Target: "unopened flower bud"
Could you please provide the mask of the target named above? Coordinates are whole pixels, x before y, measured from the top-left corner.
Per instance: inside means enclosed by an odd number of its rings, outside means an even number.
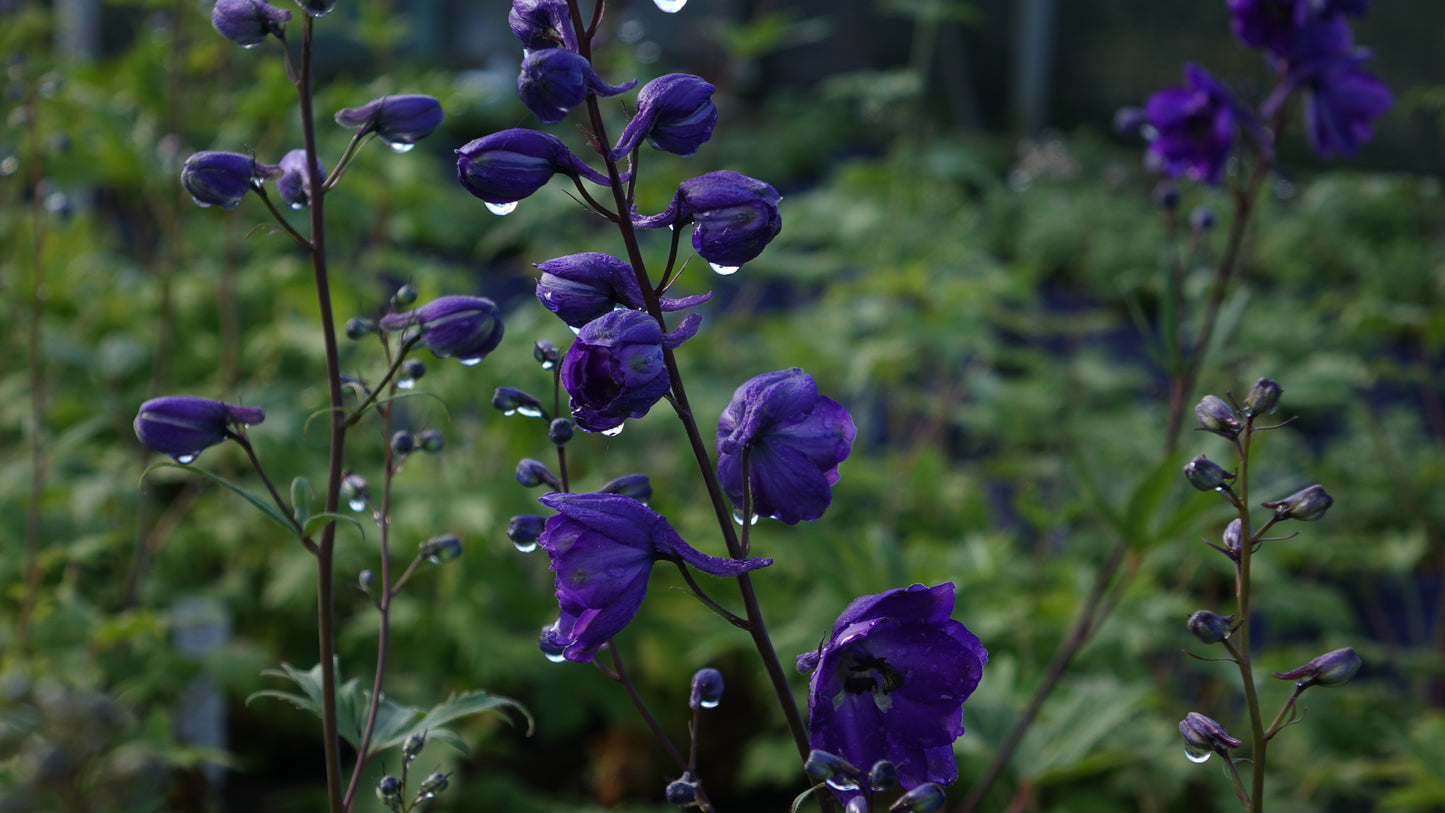
[[[292,17],[292,12],[276,8],[261,0],[218,0],[213,7],[211,16],[213,27],[223,36],[244,47],[250,48],[258,45],[268,36],[282,37],[285,25]]]
[[[182,183],[197,205],[203,207],[218,206],[224,209],[231,209],[238,205],[247,192],[257,188],[263,180],[280,176],[283,172],[279,166],[260,164],[252,156],[228,152],[202,151],[188,157],[182,169]]]
[[[1196,233],[1202,233],[1212,229],[1216,221],[1216,216],[1212,207],[1205,205],[1201,205],[1192,210],[1190,217],[1190,226],[1192,231]]]
[[[343,478],[340,487],[340,496],[351,503],[354,510],[362,510],[356,507],[357,504],[365,505],[370,499],[369,484],[365,478],[355,473],[346,473]]]
[[[1352,648],[1347,647],[1333,651],[1317,657],[1304,665],[1288,672],[1280,673],[1273,673],[1276,678],[1296,681],[1301,689],[1316,685],[1328,687],[1341,685],[1352,679],[1362,665],[1362,661]]]
[[[834,778],[841,777],[856,779],[860,774],[858,769],[840,757],[824,751],[814,749],[809,754],[804,766],[805,773],[814,778],[825,781]]]
[[[432,429],[421,431],[417,434],[416,439],[417,447],[424,452],[433,453],[441,452],[444,447],[444,437],[440,430]]]
[[[1163,181],[1156,186],[1153,193],[1153,199],[1155,204],[1166,210],[1173,210],[1179,208],[1181,196],[1177,185],[1169,181]]]
[[[1243,535],[1241,519],[1236,518],[1228,524],[1223,534],[1224,550],[1233,556],[1238,554],[1241,549],[1243,542]]]
[[[397,289],[391,300],[392,304],[400,308],[406,308],[414,304],[418,297],[418,291],[412,284],[404,284]]]
[[[1243,413],[1248,416],[1252,416],[1274,412],[1282,393],[1282,388],[1277,382],[1266,378],[1262,378],[1257,381],[1248,394],[1243,405]]]
[[[265,415],[261,408],[230,405],[219,401],[191,396],[166,396],[145,401],[140,407],[132,425],[139,441],[148,449],[168,455],[182,463],[190,463],[204,449],[237,436],[237,429],[264,421]]]
[[[543,462],[530,458],[523,458],[518,464],[515,473],[515,477],[518,483],[524,487],[530,488],[546,484],[557,491],[561,489],[561,481]]]
[[[635,473],[613,479],[605,484],[599,489],[599,493],[614,493],[632,498],[644,504],[648,502],[653,492],[648,475]]]
[[[311,198],[311,189],[310,176],[305,167],[305,149],[296,149],[285,154],[279,164],[282,173],[277,182],[277,188],[284,201],[294,209],[299,209],[309,205]],[[323,179],[327,176],[319,157],[316,160],[317,174]]]
[[[1203,456],[1198,456],[1187,463],[1183,470],[1185,477],[1192,486],[1201,491],[1215,491],[1226,485],[1228,481],[1233,480],[1236,475],[1226,471],[1221,467]]]
[[[529,550],[535,546],[545,527],[545,517],[534,515],[518,515],[512,517],[509,521],[506,532],[507,538],[519,548],[525,548]]]
[[[690,708],[714,708],[718,706],[724,689],[723,677],[720,671],[714,668],[704,668],[699,670],[694,674],[691,685]]]
[[[527,50],[561,47],[576,49],[575,36],[570,20],[567,3],[563,0],[514,0],[508,17],[510,29]]]
[[[335,0],[296,0],[297,4],[311,17],[318,18],[327,14],[334,8]]]
[[[896,786],[899,781],[899,772],[897,767],[894,763],[887,760],[879,760],[870,768],[868,776],[869,785],[873,791],[884,791]]]
[[[431,798],[445,790],[449,785],[449,774],[444,774],[438,771],[432,773],[424,780],[418,788],[418,799],[424,799]]]
[[[611,86],[602,81],[586,58],[575,52],[561,47],[530,51],[523,59],[517,82],[518,97],[543,123],[554,124],[563,120],[572,109],[583,102],[590,92],[600,97],[614,96],[629,90],[638,83],[635,79],[618,86]]]
[[[655,149],[683,156],[694,155],[700,145],[709,139],[718,119],[718,111],[712,99],[714,86],[697,76],[679,73],[660,76],[646,84],[639,92],[637,98],[637,111],[624,130],[612,153],[613,159],[620,159],[635,149],[644,137]]]
[[[1196,415],[1199,421],[1201,429],[1231,439],[1237,437],[1241,424],[1233,410],[1226,402],[1214,395],[1206,395],[1195,408]]]
[[[402,790],[402,784],[398,778],[390,775],[386,775],[376,782],[376,794],[379,800],[391,807],[390,803],[399,798]]]
[[[396,150],[404,151],[434,131],[442,122],[445,117],[439,102],[434,97],[417,94],[382,96],[361,107],[339,110],[335,116],[336,122],[345,127],[354,128],[360,136],[374,132]]]
[[[369,335],[374,334],[377,330],[377,325],[374,320],[361,317],[352,317],[346,322],[345,330],[347,338],[354,341],[362,339]]]
[[[543,406],[540,400],[525,391],[509,387],[500,387],[495,390],[492,402],[493,406],[507,415],[518,414],[528,417],[540,417],[543,413]]]
[[[1217,643],[1226,639],[1231,633],[1231,623],[1234,616],[1223,617],[1208,610],[1200,610],[1192,614],[1187,621],[1187,627],[1191,633],[1203,643],[1208,644]]]
[[[675,806],[684,808],[690,806],[696,801],[697,793],[696,781],[690,775],[686,774],[681,778],[673,781],[668,784],[665,791],[666,802]]]
[[[413,734],[407,737],[403,744],[402,749],[403,759],[407,762],[414,760],[419,753],[423,750],[426,742],[426,735],[424,732],[419,734]]]
[[[574,424],[570,419],[564,418],[557,418],[550,423],[549,427],[548,436],[550,441],[557,446],[565,445],[574,435]]]
[[[1115,113],[1112,120],[1112,127],[1115,133],[1126,136],[1133,136],[1138,135],[1146,120],[1143,110],[1137,107],[1127,106],[1118,109]]]
[[[401,430],[394,433],[391,439],[391,447],[393,452],[400,455],[408,454],[416,448],[416,443],[415,438],[409,431]]]
[[[367,569],[360,572],[358,576],[358,584],[364,592],[370,592],[375,582],[375,575],[372,570]]]
[[[419,555],[437,564],[453,561],[462,555],[462,545],[458,537],[449,534],[434,537],[425,541],[419,545]]]
[[[557,137],[529,129],[513,128],[473,140],[456,151],[458,179],[471,194],[493,205],[512,204],[531,195],[543,187],[554,174],[561,173],[571,178],[584,177],[602,184],[608,183],[608,179],[577,158]]]
[[[413,383],[426,375],[426,367],[424,362],[419,359],[408,359],[402,365],[401,370],[402,376],[404,381],[409,381]]]
[[[902,796],[888,808],[889,813],[932,813],[943,808],[947,801],[946,793],[942,787],[932,782],[928,782],[920,785]]]
[[[534,345],[534,358],[546,369],[550,369],[556,364],[560,357],[559,351],[555,344],[549,340],[538,340]]]
[[[467,367],[477,364],[500,343],[504,330],[500,312],[493,300],[482,297],[464,296],[443,296],[409,312],[389,314],[381,319],[380,327],[389,331],[401,331],[415,327],[420,329],[422,340],[437,358],[457,358]]]
[[[1214,720],[1196,712],[1190,712],[1178,726],[1184,739],[1187,753],[1199,761],[1211,754],[1216,753],[1225,756],[1228,749],[1242,747],[1242,741],[1231,737],[1225,728]]]
[[[1282,500],[1261,503],[1262,507],[1274,509],[1277,520],[1291,519],[1305,521],[1314,521],[1320,519],[1332,504],[1333,500],[1320,485],[1312,485]]]

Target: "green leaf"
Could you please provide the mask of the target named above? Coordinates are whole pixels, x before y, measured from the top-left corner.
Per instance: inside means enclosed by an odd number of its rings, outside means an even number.
[[[1182,480],[1182,465],[1178,462],[1180,454],[1167,455],[1145,473],[1132,492],[1124,515],[1125,535],[1131,545],[1137,548],[1145,545],[1157,538],[1151,531],[1156,525],[1155,516],[1170,494],[1176,490]]]
[[[365,539],[365,528],[355,517],[335,512],[323,512],[310,517],[304,527],[304,535],[309,537],[318,531],[331,521],[345,521],[354,525]]]
[[[139,479],[144,480],[149,473],[160,468],[175,468],[199,474],[228,489],[242,497],[291,534],[296,534],[297,527],[277,508],[259,495],[250,492],[218,475],[198,467],[170,462],[160,461],[146,468]]]
[[[300,526],[307,526],[309,518],[309,501],[311,493],[309,481],[305,477],[299,476],[293,480],[291,487],[291,502],[295,519]],[[303,532],[303,536],[310,536],[309,528]]]

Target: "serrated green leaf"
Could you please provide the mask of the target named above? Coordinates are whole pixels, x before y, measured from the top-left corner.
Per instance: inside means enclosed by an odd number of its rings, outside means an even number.
[[[250,492],[222,477],[199,467],[164,461],[159,461],[146,468],[139,479],[144,480],[149,473],[160,468],[175,468],[199,474],[232,491],[249,502],[290,534],[296,534],[296,526],[276,507],[258,495]]]

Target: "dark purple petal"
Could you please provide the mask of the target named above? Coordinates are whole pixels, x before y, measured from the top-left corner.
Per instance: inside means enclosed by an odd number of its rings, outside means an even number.
[[[509,26],[514,34],[528,50],[564,47],[576,51],[575,34],[571,25],[567,3],[562,0],[514,0],[508,16]]]
[[[1233,147],[1235,129],[1240,117],[1240,109],[1227,90],[1205,71],[1192,64],[1185,67],[1186,86],[1167,89],[1152,96],[1145,105],[1145,116],[1152,131],[1146,159],[1152,168],[1170,177],[1185,176],[1202,183],[1217,185],[1222,179],[1225,166]]]
[[[676,73],[657,77],[642,88],[637,97],[638,110],[625,129],[611,155],[616,161],[631,152],[645,137],[655,149],[684,156],[691,156],[709,139],[717,121],[718,113],[712,97],[715,87],[695,75]]]
[[[1306,131],[1311,147],[1322,156],[1327,157],[1333,154],[1352,155],[1373,136],[1373,121],[1389,110],[1393,104],[1392,92],[1379,79],[1359,67],[1359,60],[1344,60],[1318,72],[1306,85],[1305,110]]]
[[[619,306],[637,309],[644,307],[642,293],[631,265],[611,255],[598,252],[588,252],[553,259],[535,266],[543,272],[537,284],[536,294],[540,302],[574,328],[579,328]]]
[[[589,92],[605,97],[619,94],[635,86],[636,80],[617,86],[609,86],[599,78],[585,57],[564,47],[531,51],[523,60],[517,83],[517,93],[524,104],[544,123],[553,124],[562,121],[572,108],[582,103]]]
[[[217,0],[212,9],[211,19],[214,28],[225,37],[244,47],[253,47],[259,44],[268,36],[282,37],[285,24],[293,17],[290,11],[276,8],[261,0]]]
[[[283,173],[277,181],[277,188],[284,200],[293,208],[301,208],[310,204],[310,177],[305,168],[305,150],[297,149],[289,152],[282,158],[279,165]],[[327,174],[318,156],[316,163],[317,175],[324,179]]]
[[[419,94],[383,96],[361,107],[344,109],[337,112],[335,119],[339,125],[356,129],[362,134],[374,132],[382,139],[393,145],[411,145],[433,132],[444,121],[444,114],[439,102],[433,97]]]
[[[182,174],[183,184],[197,205],[204,207],[218,206],[229,210],[239,204],[244,195],[264,179],[278,177],[282,174],[279,166],[260,164],[252,156],[227,152],[203,151],[191,155],[184,164]]]
[[[605,314],[582,327],[572,347],[562,359],[561,380],[570,397],[570,407],[578,427],[590,432],[605,431],[619,426],[628,418],[642,417],[670,388],[670,380],[664,362],[662,348],[664,337],[656,321],[643,311],[617,310]]]
[[[385,330],[396,331],[415,327],[419,329],[424,342],[437,358],[458,358],[466,364],[474,364],[480,361],[500,343],[504,330],[499,310],[492,300],[482,297],[460,296],[446,296],[431,301],[421,307],[406,313],[389,314],[380,320],[380,327]]]
[[[582,162],[555,136],[531,130],[513,128],[473,140],[458,150],[458,179],[470,193],[486,202],[499,205],[513,203],[529,196],[543,187],[554,174],[560,173],[574,178],[580,176],[601,184],[609,183],[607,178]]]
[[[264,422],[265,414],[260,408],[231,405],[219,401],[191,396],[167,396],[149,400],[141,405],[133,424],[138,440],[147,448],[187,462],[206,448],[220,443],[230,437],[235,427]]]

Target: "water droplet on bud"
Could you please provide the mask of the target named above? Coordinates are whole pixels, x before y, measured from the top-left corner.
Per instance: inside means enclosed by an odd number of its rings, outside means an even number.
[[[727,266],[715,263],[709,263],[710,266],[715,273],[722,276],[728,276],[734,274],[739,270],[739,266]]]
[[[619,424],[618,426],[602,431],[601,434],[608,437],[615,437],[621,434],[625,425],[626,424]]]
[[[482,361],[482,357],[473,357],[471,358],[467,358],[459,359],[459,362],[464,366],[472,367],[478,365]]]
[[[1213,752],[1206,750],[1197,749],[1186,746],[1185,751],[1186,757],[1192,762],[1197,764],[1205,762],[1209,760]]]
[[[352,498],[348,504],[352,511],[356,512],[360,512],[364,511],[367,505],[366,501],[364,499],[356,498]]]
[[[531,541],[513,542],[514,546],[518,552],[525,553],[530,553],[536,550],[537,546],[537,542],[533,540]]]
[[[386,142],[393,151],[397,153],[405,153],[415,149],[415,143],[399,142]]]
[[[178,464],[187,465],[197,460],[198,453],[189,453],[172,456]]]
[[[553,653],[551,652],[544,653],[547,660],[553,663],[561,663],[565,661],[565,655],[560,652]]]
[[[656,6],[662,11],[670,14],[679,12],[686,4],[687,0],[654,0]]]
[[[514,201],[501,204],[488,202],[485,203],[487,209],[494,214],[500,216],[504,216],[510,214],[517,208],[518,202]]]

